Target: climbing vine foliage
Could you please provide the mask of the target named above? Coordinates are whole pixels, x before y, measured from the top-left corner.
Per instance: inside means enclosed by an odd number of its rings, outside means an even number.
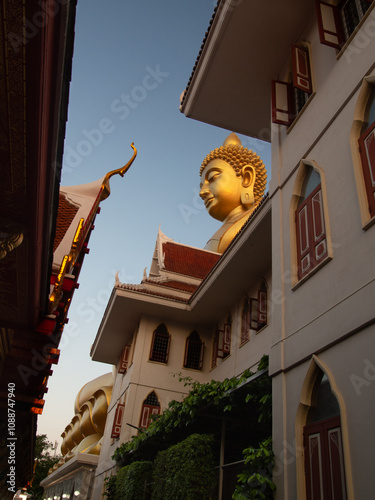
[[[186,437],[194,431],[202,413],[208,408],[220,415],[229,414],[236,403],[233,389],[237,388],[253,374],[250,370],[246,370],[240,377],[235,377],[221,381],[213,381],[203,384],[188,378],[179,378],[183,384],[190,387],[190,391],[182,402],[172,401],[167,409],[152,422],[149,427],[131,440],[117,448],[112,458],[117,461],[119,465],[124,465],[135,460],[153,459],[156,454],[156,450],[164,449]],[[252,392],[246,396],[246,403],[251,399],[258,408],[259,422],[269,420],[271,415],[271,393],[269,377],[255,381],[252,385]],[[268,357],[264,355],[258,366],[258,371],[268,369]]]
[[[245,461],[244,471],[237,476],[238,482],[233,496],[233,500],[269,500],[273,499],[273,494],[276,488],[272,480],[272,472],[274,464],[274,455],[272,449],[272,442],[270,437],[259,444],[259,448],[250,447],[243,450],[243,454]]]
[[[236,443],[238,456],[241,456],[242,445],[248,447],[243,451],[244,469],[238,476],[238,482],[233,495],[233,500],[244,500],[251,499],[268,500],[272,498],[275,486],[272,480],[273,456],[270,439],[272,410],[271,381],[267,374],[268,358],[264,356],[258,366],[257,376],[248,370],[238,377],[202,384],[189,378],[176,375],[189,391],[183,402],[172,401],[162,414],[157,416],[147,429],[141,432],[130,441],[119,446],[112,457],[121,468],[117,475],[107,481],[107,500],[127,499],[126,493],[132,485],[142,492],[143,497],[139,497],[134,493],[131,498],[151,498],[155,500],[164,499],[205,500],[212,497],[216,480],[216,466],[219,460],[222,426],[225,420],[228,421],[226,433],[241,433],[231,435]],[[246,423],[245,429],[238,425],[230,426],[231,422]],[[205,452],[199,453],[193,451],[205,447]],[[199,462],[198,456],[204,457],[203,463]],[[149,479],[152,468],[152,480]],[[137,471],[142,469],[140,476]]]

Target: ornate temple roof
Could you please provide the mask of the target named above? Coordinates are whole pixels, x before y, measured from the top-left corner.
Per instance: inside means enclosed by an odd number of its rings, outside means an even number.
[[[118,279],[114,285],[121,289],[184,302],[188,302],[193,293],[197,290],[201,282],[209,273],[219,259],[221,255],[216,253],[185,245],[175,242],[164,234],[159,228],[149,276],[148,277],[145,270],[143,279],[140,284],[132,284],[120,283]]]
[[[53,248],[54,253],[60,244],[63,239],[73,220],[78,210],[78,207],[68,201],[63,193],[60,192],[59,197],[58,213],[56,223],[56,230]]]
[[[90,224],[96,215],[97,207],[94,210],[94,205],[99,206],[99,197],[101,192],[104,176],[96,181],[76,186],[63,186],[60,188],[58,212],[56,222],[56,230],[54,244],[53,267],[55,271],[60,267],[63,257],[71,251],[72,244],[74,236],[79,224],[79,221],[83,218],[87,224]]]
[[[59,196],[59,189],[72,62],[76,0],[60,2],[51,18],[44,9],[46,2],[31,0],[25,2],[3,2],[0,14],[0,67],[1,83],[0,94],[1,128],[0,135],[2,190],[0,205],[0,377],[1,405],[6,406],[9,383],[16,387],[15,402],[17,417],[16,485],[24,485],[32,478],[37,417],[43,407],[43,395],[47,390],[46,383],[52,372],[51,366],[57,361],[57,349],[51,347],[51,339],[39,330],[52,319],[45,316],[48,306],[55,225]],[[9,498],[11,493],[4,477],[0,484],[0,498]],[[6,446],[0,452],[0,463],[5,465],[7,457]],[[6,434],[6,420],[2,419],[0,426],[1,436]],[[24,26],[29,20],[33,35]],[[35,359],[43,360],[35,371]],[[48,22],[40,22],[45,14]],[[30,21],[38,18],[36,26]]]
[[[192,279],[188,282],[198,285],[200,281],[206,276],[220,257],[220,254],[175,242],[164,234],[159,228],[158,234],[150,270],[150,278],[162,277],[177,281],[186,281],[187,276]]]

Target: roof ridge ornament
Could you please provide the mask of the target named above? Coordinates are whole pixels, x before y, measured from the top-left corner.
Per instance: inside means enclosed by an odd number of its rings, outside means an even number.
[[[120,286],[121,284],[119,277],[119,271],[116,271],[115,276],[115,286]]]
[[[123,177],[130,167],[134,161],[137,155],[137,150],[135,147],[133,142],[132,141],[131,146],[131,147],[134,151],[133,155],[129,161],[122,167],[118,169],[113,170],[107,173],[104,178],[102,184],[102,189],[101,193],[100,200],[101,201],[107,198],[110,194],[110,186],[109,181],[111,177],[117,174],[118,174],[122,177]]]

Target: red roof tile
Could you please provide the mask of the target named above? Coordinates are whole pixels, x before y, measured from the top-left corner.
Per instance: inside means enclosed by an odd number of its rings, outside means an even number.
[[[203,279],[210,271],[221,255],[198,249],[171,242],[167,242],[163,244],[164,260],[165,269],[174,272],[184,275]]]
[[[54,252],[60,244],[72,222],[79,208],[75,206],[68,202],[64,195],[60,193],[59,198],[58,212],[56,224],[56,232],[53,247]]]

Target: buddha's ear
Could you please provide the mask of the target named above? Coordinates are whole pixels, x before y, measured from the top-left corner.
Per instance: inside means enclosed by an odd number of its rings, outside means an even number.
[[[242,179],[241,183],[242,187],[241,194],[241,203],[246,206],[249,207],[254,204],[254,188],[256,173],[254,167],[251,165],[246,165],[242,168],[241,173]]]

